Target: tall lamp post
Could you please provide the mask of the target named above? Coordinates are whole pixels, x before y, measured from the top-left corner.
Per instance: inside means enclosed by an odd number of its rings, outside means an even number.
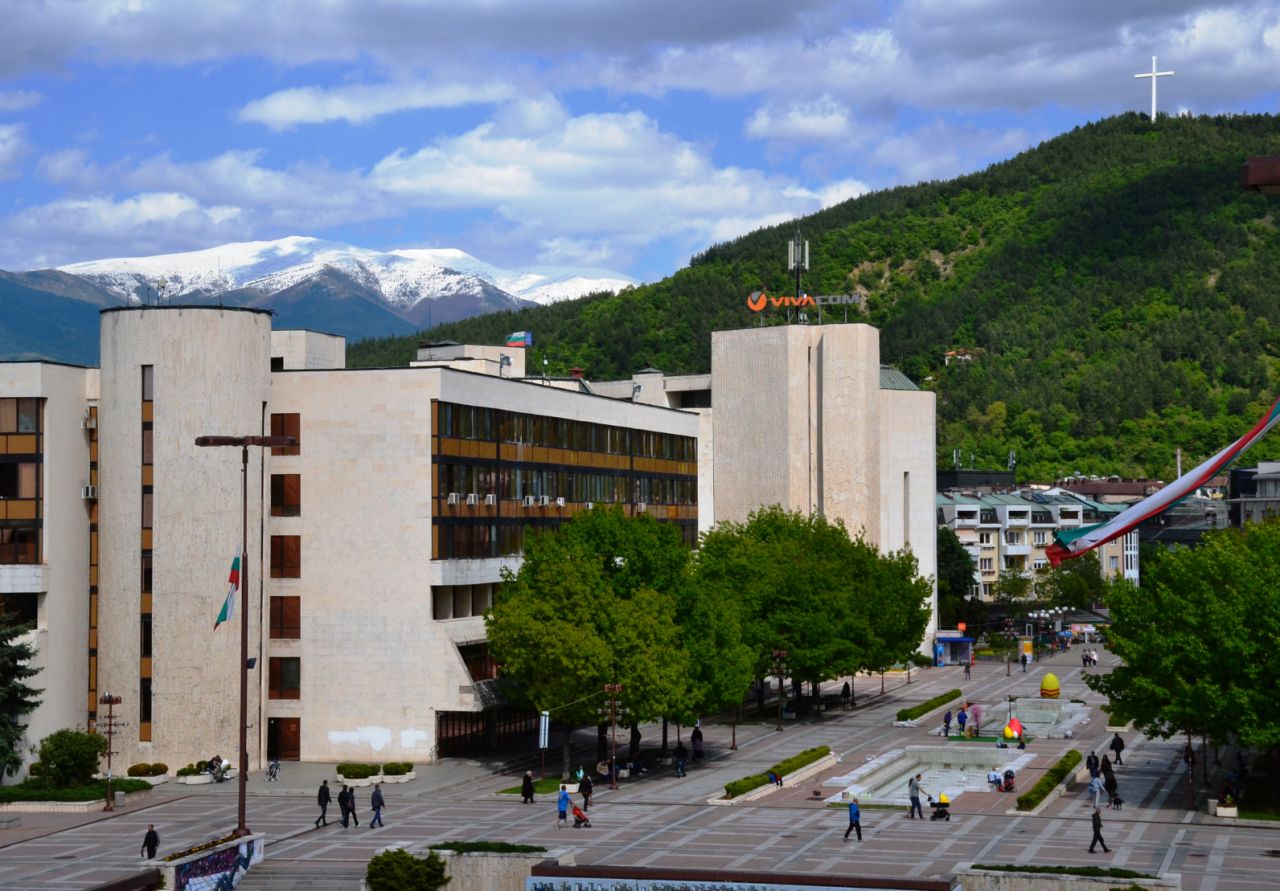
[[[775,675],[777,676],[779,685],[778,712],[776,731],[783,731],[783,707],[785,696],[783,673],[785,661],[788,655],[787,651],[782,649],[778,649],[773,651],[772,655],[774,663]]]
[[[617,697],[622,691],[622,684],[611,683],[604,685],[604,692],[610,696],[611,749],[610,776],[610,789],[615,791],[619,788],[617,783],[618,769],[616,758],[616,725],[617,711],[616,707]]]
[[[106,721],[107,749],[106,799],[103,811],[108,812],[114,811],[114,800],[112,790],[112,757],[114,753],[114,735],[116,727],[113,711],[114,704],[122,704],[122,697],[104,692],[98,700],[99,704],[107,706],[108,712]]]
[[[248,769],[247,743],[248,681],[249,658],[248,653],[248,524],[247,500],[248,494],[248,463],[249,447],[282,447],[296,445],[294,437],[280,436],[227,436],[211,435],[197,437],[194,444],[198,447],[240,447],[242,455],[242,537],[240,587],[241,593],[240,687],[238,740],[239,748],[238,785],[238,823],[234,835],[245,836],[250,834],[246,821],[246,788]]]

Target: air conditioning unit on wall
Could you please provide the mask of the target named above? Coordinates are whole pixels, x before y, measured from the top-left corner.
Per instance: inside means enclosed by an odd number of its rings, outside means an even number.
[[[565,498],[562,497],[558,497],[554,500],[557,507],[561,508],[565,507],[566,503]]]
[[[540,505],[544,507],[550,505],[550,496],[545,495],[541,496],[539,501]]]
[[[535,502],[535,496],[531,495],[527,495],[523,497],[522,502],[524,507],[530,507],[534,506]]]
[[[448,493],[447,500],[447,505],[457,505],[460,501],[460,493],[452,492]]]
[[[484,496],[484,502],[486,506],[495,506],[497,502],[496,494],[491,493]]]
[[[92,501],[97,500],[98,496],[97,486],[92,485],[88,485],[81,488],[81,497],[83,500]]]
[[[466,501],[467,505],[471,506],[475,506],[479,503],[479,499],[478,494],[474,493],[469,493],[466,497]]]

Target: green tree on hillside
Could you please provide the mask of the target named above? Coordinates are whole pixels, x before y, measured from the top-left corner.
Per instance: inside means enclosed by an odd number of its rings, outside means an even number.
[[[23,764],[22,744],[27,726],[22,719],[35,710],[41,702],[39,695],[42,691],[32,687],[26,682],[40,673],[33,665],[36,653],[31,643],[20,639],[31,630],[31,626],[14,624],[10,616],[0,614],[0,779],[5,775],[13,776]]]

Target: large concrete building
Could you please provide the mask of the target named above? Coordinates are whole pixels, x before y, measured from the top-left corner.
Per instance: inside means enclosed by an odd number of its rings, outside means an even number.
[[[910,547],[924,575],[934,575],[934,398],[879,362],[877,332],[863,324],[755,329],[714,335],[712,374],[672,378],[648,368],[623,383],[524,377],[522,350],[452,344],[423,345],[415,362],[402,368],[347,370],[343,339],[306,331],[272,331],[269,313],[235,308],[173,306],[106,310],[102,316],[100,370],[34,362],[0,364],[0,591],[7,606],[33,621],[45,702],[31,721],[30,741],[65,726],[95,726],[101,694],[121,695],[115,749],[122,763],[163,761],[174,767],[215,754],[236,756],[240,611],[246,611],[251,636],[250,759],[427,761],[530,732],[533,716],[502,704],[482,625],[506,568],[518,566],[526,529],[554,526],[597,504],[674,523],[692,545],[700,528],[771,503],[836,518],[888,551]],[[247,494],[248,549],[235,621],[213,628],[242,532],[242,498]],[[296,446],[249,450],[246,480],[239,448],[200,448],[197,436],[292,435]]]

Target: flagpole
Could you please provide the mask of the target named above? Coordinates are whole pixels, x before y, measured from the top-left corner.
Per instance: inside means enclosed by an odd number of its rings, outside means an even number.
[[[234,446],[242,448],[242,543],[240,565],[241,616],[239,729],[238,738],[240,754],[238,776],[238,823],[234,835],[243,837],[251,834],[246,824],[246,797],[248,766],[247,742],[248,692],[248,577],[248,446],[281,447],[296,445],[294,437],[280,436],[200,436],[194,441],[197,447]]]

